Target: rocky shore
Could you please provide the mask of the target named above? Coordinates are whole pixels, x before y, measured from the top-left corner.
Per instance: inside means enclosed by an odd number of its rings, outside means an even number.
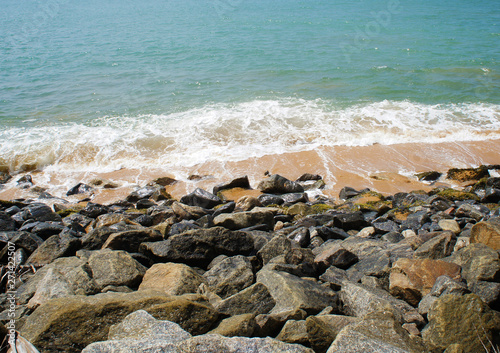
[[[247,177],[241,177],[207,190],[199,189],[175,201],[164,188],[176,180],[159,178],[129,194],[124,200],[107,205],[85,201],[73,204],[40,191],[40,198],[0,201],[0,255],[2,266],[0,319],[8,330],[12,326],[41,352],[186,352],[290,352],[345,353],[354,352],[463,353],[498,352],[500,345],[500,178],[493,176],[500,166],[482,166],[475,169],[450,169],[444,178],[462,182],[462,188],[443,188],[384,196],[368,189],[358,190],[345,186],[336,199],[324,197],[319,192],[325,185],[320,175],[305,174],[294,182],[276,174],[266,176],[253,190]],[[77,185],[67,193],[86,195],[107,182]],[[442,176],[437,171],[417,175],[430,182]],[[19,188],[36,188],[31,178],[18,180]]]

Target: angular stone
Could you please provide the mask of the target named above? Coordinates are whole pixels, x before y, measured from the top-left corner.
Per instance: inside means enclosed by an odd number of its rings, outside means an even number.
[[[147,291],[128,293],[108,293],[85,297],[81,296],[70,296],[62,298],[53,299],[38,307],[26,320],[21,330],[21,334],[41,351],[51,351],[73,353],[81,352],[83,348],[93,342],[105,340],[111,325],[121,321],[127,314],[140,309],[146,309],[156,304],[167,302],[171,300],[166,294]]]
[[[196,293],[201,283],[205,282],[204,278],[187,265],[174,263],[157,263],[147,270],[138,289],[141,290],[147,290],[149,289],[160,290],[170,295],[179,295],[187,293]]]
[[[217,196],[218,192],[223,190],[235,188],[237,187],[246,189],[250,189],[250,185],[249,181],[248,176],[245,175],[245,176],[233,179],[233,180],[227,183],[220,184],[214,187],[213,190],[213,194]]]
[[[80,239],[75,237],[69,232],[64,232],[54,235],[49,238],[36,249],[27,260],[28,264],[39,265],[45,265],[50,263],[56,259],[62,257],[72,256],[81,245]]]
[[[337,295],[330,289],[308,280],[283,272],[263,269],[257,273],[257,282],[262,283],[266,286],[276,302],[273,313],[293,310],[297,308],[302,309],[311,314],[316,314],[328,306],[337,307]]]
[[[219,319],[219,313],[214,309],[212,305],[204,301],[206,298],[202,296],[190,295],[185,295],[187,296],[171,297],[173,300],[166,302],[157,304],[144,309],[149,313],[158,319],[171,321],[178,324],[192,335],[200,335],[209,331]],[[142,290],[137,293],[143,292]]]
[[[33,297],[29,301],[27,307],[31,309],[34,309],[40,305],[43,304],[51,299],[63,297],[73,295],[75,294],[72,287],[65,278],[60,272],[53,268],[49,268],[44,277],[38,282],[36,287],[37,289]]]
[[[292,343],[305,345],[309,345],[309,343],[306,325],[306,320],[288,320],[276,338],[277,340],[288,343]]]
[[[116,230],[109,227],[99,227],[101,228],[96,228],[92,230],[81,238],[82,244],[82,249],[92,250],[96,250],[101,249],[103,245],[111,234],[116,233]]]
[[[271,259],[277,256],[284,255],[294,247],[298,247],[298,244],[283,236],[279,235],[275,236],[266,244],[258,251],[257,256],[261,258],[263,264],[267,264]]]
[[[366,286],[361,284],[345,281],[339,294],[344,305],[344,309],[345,314],[361,318],[372,312],[388,310],[393,312],[396,318],[400,322],[415,322],[421,324],[425,321],[419,316],[416,310],[406,302],[392,296],[387,292],[383,290]]]
[[[243,256],[239,255],[232,257],[228,257],[214,265],[206,272],[203,275],[210,289],[222,298],[226,298],[252,285],[254,281],[254,276],[250,260]]]
[[[242,314],[240,315],[235,315],[221,321],[219,325],[214,329],[207,333],[210,334],[217,334],[228,337],[232,337],[236,336],[243,337],[252,337],[254,332],[257,330],[257,325],[254,314]]]
[[[455,252],[445,260],[454,263],[462,267],[462,277],[466,279],[468,282],[489,281],[498,282],[500,279],[500,258],[498,252],[483,244],[479,243],[474,243]]]
[[[328,349],[327,353],[385,353],[389,352],[394,353],[420,353],[427,352],[419,337],[412,336],[404,329],[401,326],[394,317],[386,313],[374,313],[369,315],[359,322],[345,327],[340,331],[332,345]]]
[[[173,212],[182,219],[195,220],[200,218],[206,215],[207,213],[203,208],[196,206],[191,206],[183,204],[179,202],[174,202],[171,207],[172,207]]]
[[[107,249],[93,252],[89,258],[88,262],[91,269],[94,280],[99,289],[103,289],[105,287],[110,285],[119,286],[127,286],[131,288],[137,287],[141,281],[146,271],[146,268],[134,259],[125,251],[114,251]]]
[[[189,333],[184,330],[176,323],[164,320],[158,320],[144,310],[138,310],[126,316],[121,323],[113,325],[109,328],[108,339],[113,340],[135,339],[139,339],[143,340],[149,338],[157,341],[161,339],[172,343],[180,342],[192,337]]]
[[[249,211],[245,212],[226,213],[221,214],[214,218],[214,224],[217,226],[221,226],[231,230],[236,230],[250,227],[262,224],[266,225],[269,229],[273,229],[274,225],[274,214],[270,211]]]
[[[79,194],[88,193],[93,191],[94,189],[89,185],[83,183],[79,183],[73,187],[69,190],[67,191],[66,196],[69,196]]]
[[[409,259],[403,258],[393,264],[390,276],[390,286],[389,284],[390,293],[397,298],[403,299],[413,306],[417,306],[422,297],[429,293],[435,282],[438,277],[443,275],[447,275],[454,279],[460,280],[460,266],[439,260],[421,259]]]
[[[219,335],[208,334],[206,335],[194,337],[181,343],[181,353],[199,353],[206,352],[229,353],[241,352],[242,353],[269,353],[273,352],[288,353],[314,353],[312,350],[301,345],[285,343],[268,337],[264,338],[230,337],[226,337]]]
[[[339,244],[335,246],[327,248],[323,251],[316,255],[315,260],[314,260],[320,270],[324,270],[330,266],[334,266],[341,269],[346,269],[354,264],[359,261],[357,256],[351,252],[345,249]]]
[[[469,288],[471,292],[479,296],[483,302],[484,302],[493,309],[499,311],[500,307],[500,283],[481,281],[476,282],[472,282],[468,284],[468,288]]]
[[[180,200],[181,203],[191,206],[196,206],[204,208],[212,208],[222,203],[219,197],[200,188],[197,188],[191,193],[182,197]]]
[[[257,336],[264,337],[268,336],[275,337],[283,327],[286,322],[290,320],[303,320],[307,317],[307,313],[301,309],[295,309],[297,310],[283,312],[275,314],[263,314],[257,315],[255,319],[258,326],[258,329],[255,334]]]
[[[335,290],[339,290],[342,285],[342,283],[348,279],[346,271],[338,268],[334,266],[330,266],[325,272],[325,273],[320,276],[319,279],[324,282],[328,282],[330,284],[331,288]]]
[[[326,352],[341,330],[348,325],[353,324],[359,321],[359,319],[354,317],[339,315],[319,315],[317,316],[309,316],[306,320],[307,337],[311,346],[316,353],[322,353]]]
[[[253,209],[255,207],[262,207],[262,205],[259,200],[255,197],[246,195],[238,199],[236,203],[235,208],[239,210],[240,211],[249,211]]]
[[[499,313],[492,310],[475,294],[469,294],[464,296],[448,295],[444,295],[437,299],[428,314],[429,325],[422,332],[422,337],[430,352],[433,353],[441,352],[449,346],[453,344],[460,344],[465,352],[477,352],[490,351],[492,343],[494,347],[500,344],[500,337],[498,333],[500,325],[500,320]],[[486,349],[482,346],[486,344]]]
[[[75,294],[84,295],[94,294],[97,290],[94,282],[91,276],[91,271],[85,260],[82,260],[75,257],[66,257],[64,258],[60,258],[38,270],[28,281],[20,286],[17,291],[17,295],[18,303],[23,304],[27,303],[30,299],[42,286],[38,284],[44,281],[50,269],[55,270],[55,274],[63,277],[65,281],[71,285],[71,288]]]
[[[265,193],[272,193],[281,194],[294,193],[299,192],[299,193],[304,191],[303,187],[299,184],[295,182],[289,180],[277,174],[274,174],[260,182],[257,188],[261,191]]]
[[[266,314],[271,311],[275,305],[275,301],[271,295],[267,287],[261,283],[257,283],[240,292],[223,300],[216,305],[216,309],[223,314],[232,316],[242,314],[250,313],[255,315]]]
[[[453,251],[454,247],[456,243],[456,238],[455,234],[450,231],[446,231],[439,234],[428,240],[416,249],[415,254],[414,253],[415,258],[421,258],[438,259],[446,257],[450,255]]]
[[[472,218],[478,221],[482,220],[489,212],[488,208],[481,205],[464,203],[463,204],[459,206],[457,210],[455,212],[455,216],[458,217],[463,217]]]
[[[102,247],[103,249],[122,250],[133,253],[134,252],[138,252],[139,245],[144,242],[153,242],[158,241],[163,239],[163,236],[158,232],[148,228],[138,230],[132,230],[114,233],[109,236],[105,242]]]
[[[335,226],[347,231],[350,230],[360,230],[369,225],[365,220],[361,211],[357,211],[359,212],[339,214],[335,215],[334,223],[335,221]]]
[[[471,232],[470,243],[481,243],[487,245],[495,250],[500,250],[500,225],[496,223],[490,222],[479,222],[472,227]]]
[[[220,255],[234,256],[235,255],[248,255],[254,250],[254,241],[250,234],[240,231],[231,231],[221,227],[215,227],[207,229],[192,230],[179,234],[175,235],[164,241],[143,243],[140,247],[141,252],[158,260],[169,262],[180,262],[199,267],[205,267],[216,257]]]

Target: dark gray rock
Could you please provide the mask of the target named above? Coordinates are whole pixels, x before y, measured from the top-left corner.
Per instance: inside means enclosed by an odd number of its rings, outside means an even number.
[[[232,257],[227,257],[213,265],[211,267],[208,271],[203,274],[211,291],[218,295],[222,298],[226,298],[237,293],[253,284],[254,280],[253,268],[250,260],[243,256],[240,255]]]
[[[369,189],[365,189],[358,191],[351,187],[343,187],[340,192],[339,194],[339,198],[345,200],[357,196],[362,193],[365,192],[370,191]]]
[[[288,193],[300,193],[304,192],[303,187],[299,184],[295,182],[289,180],[277,174],[274,174],[260,182],[257,188],[261,191],[265,193],[287,194]]]
[[[264,264],[268,263],[271,259],[279,255],[283,255],[287,252],[294,247],[298,247],[298,244],[287,238],[286,237],[278,235],[274,237],[258,251],[257,256],[261,259]]]
[[[261,194],[263,195],[259,195],[258,197],[259,203],[260,201],[263,206],[276,205],[280,205],[284,203],[284,200],[279,196],[271,194]]]
[[[59,234],[51,236],[34,251],[28,259],[27,263],[39,266],[40,265],[45,265],[50,263],[56,259],[62,257],[73,256],[80,247],[81,245],[81,240],[75,237],[69,232],[63,232]]]
[[[80,211],[81,214],[90,218],[94,218],[94,219],[101,215],[105,214],[109,212],[109,207],[102,205],[94,203],[89,202],[85,207],[85,208]]]
[[[219,184],[213,188],[213,194],[217,196],[218,192],[223,190],[235,188],[237,187],[247,189],[251,189],[249,181],[248,176],[245,175],[245,176],[233,179],[233,180],[228,183]]]
[[[359,212],[350,213],[336,214],[334,220],[335,226],[340,228],[346,231],[351,230],[360,230],[369,225],[365,220],[361,211],[357,211]]]
[[[0,211],[0,231],[12,231],[16,230],[16,223],[14,219],[8,214],[6,212]]]
[[[79,183],[73,187],[69,190],[67,191],[66,196],[69,196],[79,194],[87,193],[93,191],[94,189],[90,186],[86,184],[82,183]]]
[[[309,199],[306,193],[287,193],[289,194],[285,194],[281,195],[281,197],[285,203],[290,204],[294,204],[300,202],[306,203],[309,202]]]
[[[304,227],[300,227],[288,235],[288,238],[297,243],[302,247],[306,247],[309,245],[310,239],[310,233],[308,228]]]
[[[191,193],[182,197],[180,200],[181,203],[191,206],[196,206],[204,208],[212,208],[222,203],[219,197],[200,188],[197,188]]]
[[[131,253],[138,252],[139,246],[142,242],[152,242],[162,240],[163,236],[157,231],[149,228],[143,228],[145,229],[133,230],[125,231],[111,234],[106,240],[102,247],[104,249],[106,248],[114,250],[124,250]]]
[[[417,248],[414,255],[415,258],[423,258],[438,259],[446,257],[450,255],[453,251],[454,247],[456,243],[456,237],[454,233],[450,231],[446,231],[433,234],[431,239],[428,240]]]
[[[63,230],[68,229],[63,225],[59,223],[55,222],[36,222],[36,223],[32,229],[31,227],[31,233],[33,233],[42,238],[42,239],[46,239],[51,236],[54,235],[61,233]]]
[[[181,262],[192,266],[205,267],[216,257],[220,255],[226,255],[230,256],[239,255],[248,255],[253,251],[254,247],[253,238],[248,233],[239,231],[231,231],[221,227],[214,227],[212,228],[187,231],[187,232],[175,235],[164,241],[142,243],[139,249],[141,252],[155,259],[167,262]]]
[[[201,227],[193,221],[189,221],[183,220],[183,221],[175,223],[171,226],[169,231],[168,234],[170,236],[183,233],[190,230],[200,229]]]
[[[257,273],[257,282],[265,285],[269,290],[276,303],[273,313],[275,313],[297,309],[302,309],[311,314],[316,314],[328,306],[337,307],[337,297],[334,291],[309,280],[306,280],[288,273],[270,270],[264,268]]]
[[[257,283],[221,301],[215,305],[216,308],[220,313],[231,316],[249,313],[256,315],[269,313],[275,305],[275,301],[268,289],[263,283]]]

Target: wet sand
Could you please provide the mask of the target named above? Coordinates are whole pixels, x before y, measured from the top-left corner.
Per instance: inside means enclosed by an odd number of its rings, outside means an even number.
[[[115,189],[97,189],[92,201],[105,204],[122,199],[136,187],[144,185],[156,177],[169,176],[179,180],[175,185],[166,187],[173,197],[178,198],[192,191],[198,187],[211,191],[213,186],[247,174],[253,188],[257,187],[258,182],[263,179],[266,171],[272,174],[277,173],[294,180],[304,173],[312,173],[322,175],[327,186],[322,192],[327,196],[336,198],[341,187],[368,188],[385,194],[422,189],[427,191],[439,185],[453,185],[448,181],[443,179],[432,185],[426,182],[419,182],[414,175],[419,172],[435,170],[445,173],[450,168],[476,167],[480,165],[500,164],[500,139],[477,142],[440,143],[434,144],[408,144],[360,146],[352,147],[347,146],[321,147],[312,151],[269,155],[240,161],[212,161],[188,168],[181,167],[176,170],[165,170],[156,166],[146,169],[122,169],[111,172],[73,173],[61,171],[40,171],[31,172],[35,185],[46,189],[52,195],[74,201],[79,200],[82,196],[66,197],[64,193],[79,182],[89,183],[92,179],[101,178],[115,182],[120,186]],[[15,188],[15,181],[24,174],[17,174],[0,192],[0,199],[8,200],[22,197],[26,198],[36,196],[31,191]],[[194,180],[188,179],[192,175],[200,176]],[[233,197],[242,196],[242,192]]]

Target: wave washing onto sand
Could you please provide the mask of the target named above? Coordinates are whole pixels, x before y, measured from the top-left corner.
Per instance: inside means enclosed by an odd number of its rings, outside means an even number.
[[[479,141],[500,138],[500,106],[491,104],[456,104],[428,105],[409,102],[384,101],[341,108],[327,101],[295,99],[259,100],[236,104],[218,104],[167,115],[151,115],[135,117],[104,117],[85,124],[58,124],[29,128],[10,127],[0,131],[1,164],[13,171],[29,167],[44,168],[49,171],[110,171],[122,168],[143,168],[160,167],[164,169],[193,166],[208,161],[239,161],[254,157],[292,152],[309,151],[322,146],[367,146],[377,144],[388,145],[402,143],[432,143],[466,141]]]

